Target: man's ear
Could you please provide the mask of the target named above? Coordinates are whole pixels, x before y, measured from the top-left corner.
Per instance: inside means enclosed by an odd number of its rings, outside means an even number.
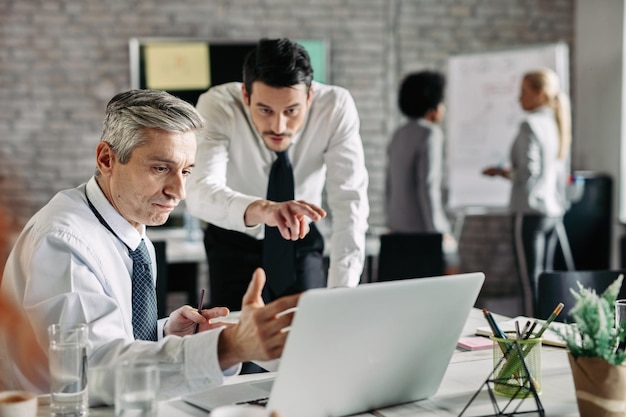
[[[98,169],[102,175],[109,175],[112,170],[113,166],[115,162],[115,154],[110,145],[106,141],[102,141],[97,145],[96,152],[96,161]]]
[[[313,87],[312,85],[311,85],[308,90],[307,103],[307,107],[310,107],[312,101],[314,88]]]
[[[245,84],[246,83],[242,83],[242,94],[244,103],[249,107],[250,105],[250,95],[247,90]]]

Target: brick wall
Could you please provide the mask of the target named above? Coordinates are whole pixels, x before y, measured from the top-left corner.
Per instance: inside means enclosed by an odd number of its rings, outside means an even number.
[[[105,103],[116,93],[129,88],[128,40],[132,37],[151,36],[184,36],[248,40],[262,37],[327,38],[331,49],[330,67],[332,82],[350,89],[355,99],[362,119],[362,135],[370,177],[371,226],[384,225],[383,198],[385,150],[390,134],[400,121],[396,105],[396,88],[406,72],[427,68],[445,71],[447,55],[456,53],[488,50],[559,41],[571,43],[573,36],[573,0],[263,0],[186,0],[175,2],[163,0],[85,0],[0,0],[0,174],[2,178],[1,202],[18,208],[21,219],[26,219],[58,190],[78,185],[90,176],[93,170],[94,147],[99,137]]]

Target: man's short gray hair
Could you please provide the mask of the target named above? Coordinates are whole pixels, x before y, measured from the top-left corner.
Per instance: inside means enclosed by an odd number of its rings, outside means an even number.
[[[116,154],[119,161],[123,164],[127,163],[133,150],[145,142],[146,138],[145,134],[146,128],[152,128],[161,129],[171,133],[182,133],[199,130],[205,126],[205,120],[191,104],[164,91],[154,90],[132,90],[115,95],[107,105],[101,141],[107,142]]]

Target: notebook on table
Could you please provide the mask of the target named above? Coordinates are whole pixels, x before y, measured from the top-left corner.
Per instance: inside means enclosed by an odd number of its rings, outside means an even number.
[[[547,330],[542,334],[542,344],[559,347],[566,347],[565,341],[553,330],[557,329],[562,332],[565,332],[569,326],[568,324],[559,322],[552,322]],[[521,329],[528,321],[532,322],[537,321],[537,325],[533,333],[539,330],[546,321],[525,316],[518,316],[516,317],[502,322],[498,322],[499,327],[505,332],[515,332],[515,322],[518,322]],[[487,323],[483,326],[481,326],[476,329],[475,334],[482,336],[490,336],[493,334],[491,329]]]
[[[474,304],[484,280],[483,273],[464,274],[363,284],[355,288],[317,289],[306,291],[300,299],[275,379],[249,382],[219,387],[182,397],[184,401],[209,411],[218,406],[249,401],[269,396],[267,409],[279,411],[282,417],[316,417],[343,416],[430,397],[437,391],[470,311]]]

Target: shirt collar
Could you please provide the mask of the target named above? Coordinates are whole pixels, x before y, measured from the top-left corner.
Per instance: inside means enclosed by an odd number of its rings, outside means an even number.
[[[94,176],[93,177],[87,182],[86,191],[88,197],[94,207],[117,236],[125,245],[135,251],[143,239],[146,239],[146,227],[142,224],[142,230],[140,234],[110,203],[100,188]]]
[[[437,126],[437,124],[431,121],[424,118],[418,118],[418,123],[424,126],[428,127],[432,127]]]
[[[529,112],[530,113],[549,113],[553,111],[552,108],[546,105],[542,106],[541,106]]]

